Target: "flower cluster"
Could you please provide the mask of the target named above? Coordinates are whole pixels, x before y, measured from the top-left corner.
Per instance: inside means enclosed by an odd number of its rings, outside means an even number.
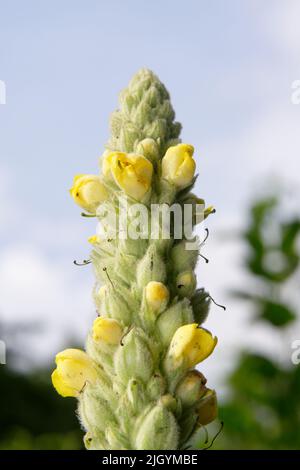
[[[96,235],[89,238],[92,248],[91,256],[96,278],[94,297],[98,313],[87,339],[86,352],[74,349],[67,349],[56,356],[57,367],[52,374],[53,385],[62,396],[76,397],[79,403],[78,412],[82,425],[86,431],[85,444],[88,449],[180,449],[187,445],[197,430],[215,419],[217,414],[216,393],[206,387],[206,378],[194,368],[212,353],[218,340],[201,325],[208,314],[209,298],[203,289],[197,289],[195,271],[199,250],[187,251],[183,241],[158,239],[104,239]],[[177,202],[184,204],[198,200],[191,192],[195,177],[196,165],[193,146],[179,142],[180,125],[174,121],[174,115],[166,89],[150,71],[142,70],[134,77],[129,86],[121,95],[121,109],[112,116],[112,137],[101,159],[101,175],[76,175],[70,192],[75,202],[85,211],[101,220],[99,209],[109,203],[115,205],[126,196],[131,206],[137,201],[148,209],[152,202],[160,204]],[[127,216],[129,224],[133,222],[129,211]],[[205,216],[213,211],[208,208]]]

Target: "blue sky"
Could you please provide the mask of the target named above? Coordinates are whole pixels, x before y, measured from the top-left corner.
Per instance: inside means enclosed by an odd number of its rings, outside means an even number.
[[[68,193],[73,175],[79,172],[96,172],[98,159],[108,138],[108,120],[110,112],[117,107],[117,95],[137,70],[145,66],[154,70],[170,91],[178,120],[183,124],[183,140],[195,145],[199,174],[197,191],[219,210],[209,225],[213,235],[205,251],[212,260],[209,266],[200,266],[198,271],[199,283],[207,285],[219,300],[230,302],[227,317],[214,310],[208,325],[220,338],[219,353],[208,361],[207,369],[217,383],[221,376],[220,357],[230,364],[234,348],[245,342],[245,331],[251,347],[251,337],[248,333],[246,306],[233,304],[225,292],[243,279],[240,263],[244,248],[237,242],[223,242],[224,230],[231,232],[244,225],[248,200],[263,193],[282,176],[290,192],[290,206],[298,201],[300,135],[299,130],[300,106],[291,105],[291,83],[300,78],[300,6],[298,0],[243,0],[132,1],[32,1],[0,0],[0,80],[6,81],[7,103],[0,106],[0,215],[2,222],[0,235],[0,312],[6,321],[30,319],[47,322],[47,332],[34,342],[35,356],[51,357],[66,337],[75,333],[84,337],[94,314],[90,296],[93,276],[88,268],[75,270],[72,259],[85,257],[88,249],[86,239],[94,230],[94,221],[82,220]],[[272,340],[262,328],[254,333],[255,341],[272,348]]]

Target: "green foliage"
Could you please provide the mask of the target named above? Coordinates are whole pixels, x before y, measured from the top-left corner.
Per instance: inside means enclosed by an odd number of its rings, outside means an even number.
[[[1,394],[4,398],[1,402],[0,414],[1,418],[0,437],[0,449],[36,449],[78,449],[82,447],[82,433],[78,428],[76,417],[74,416],[75,400],[62,401],[57,396],[50,383],[48,369],[37,372],[22,374],[10,369],[8,365],[0,365],[0,386]]]
[[[284,366],[262,354],[242,352],[235,369],[228,380],[229,398],[220,408],[220,418],[225,424],[223,433],[217,445],[223,449],[300,449],[300,406],[299,402],[300,386],[300,367],[293,364]],[[300,221],[297,217],[288,221],[282,221],[279,212],[278,202],[273,198],[257,202],[252,208],[250,225],[244,236],[249,248],[249,253],[246,264],[247,268],[258,281],[257,293],[245,291],[235,291],[234,295],[251,303],[255,311],[255,321],[264,321],[270,328],[281,331],[296,320],[296,312],[291,300],[287,303],[282,294],[283,287],[288,283],[292,287],[293,277],[299,267],[299,249],[296,242],[300,231]],[[273,260],[280,260],[278,264],[267,261],[270,254]],[[275,231],[277,236],[276,243],[273,238]]]

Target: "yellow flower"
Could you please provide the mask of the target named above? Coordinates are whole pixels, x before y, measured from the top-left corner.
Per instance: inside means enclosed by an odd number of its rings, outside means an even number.
[[[94,236],[90,236],[88,239],[88,242],[93,245],[94,245],[100,242],[100,237],[97,235],[92,235]]]
[[[198,417],[198,423],[205,426],[213,421],[217,418],[218,413],[218,409],[216,391],[208,389],[204,397],[200,400],[199,404],[196,409]]]
[[[153,171],[152,163],[143,156],[135,154],[128,154],[120,152],[113,152],[105,157],[103,168],[103,174],[108,175],[110,171],[115,181],[122,190],[124,190],[127,195],[137,200],[141,200],[150,189]]]
[[[163,283],[155,281],[150,281],[147,285],[145,289],[145,294],[147,303],[151,308],[157,312],[159,312],[165,308],[169,300],[169,291],[167,287]]]
[[[122,335],[122,329],[118,321],[114,319],[101,317],[97,317],[93,324],[93,340],[97,342],[103,341],[104,342],[111,345],[116,345],[120,342]]]
[[[113,157],[118,156],[122,156],[127,154],[123,152],[115,152],[107,150],[103,153],[102,158],[102,173],[105,177],[109,177],[112,176],[111,171],[111,162]]]
[[[84,351],[77,349],[66,349],[56,355],[56,359],[55,360],[57,367],[52,373],[51,377],[53,385],[57,392],[64,397],[77,397],[87,382],[92,383],[96,381],[97,377],[97,373],[92,361]]]
[[[169,355],[173,360],[176,365],[180,365],[183,363],[188,369],[193,367],[208,357],[213,351],[217,343],[217,338],[212,336],[210,332],[202,328],[198,328],[198,324],[194,323],[179,327],[173,336],[170,347]]]
[[[78,175],[74,177],[73,186],[70,190],[70,193],[76,203],[85,210],[91,213],[94,213],[99,205],[100,204],[107,199],[108,195],[107,191],[104,186],[99,176],[95,175]]]
[[[195,173],[196,165],[195,161],[192,157],[194,152],[193,146],[186,144],[179,144],[169,148],[166,153],[162,160],[162,177],[179,188],[187,187],[191,182]]]

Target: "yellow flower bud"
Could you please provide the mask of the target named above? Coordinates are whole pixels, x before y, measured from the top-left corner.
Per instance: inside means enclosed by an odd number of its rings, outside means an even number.
[[[94,383],[97,378],[97,373],[92,361],[88,355],[84,351],[76,349],[67,349],[57,354],[55,360],[57,367],[53,372],[51,376],[53,385],[57,392],[64,397],[77,397],[87,382]]]
[[[97,317],[93,324],[93,340],[97,342],[103,342],[110,345],[116,345],[120,342],[122,335],[122,329],[118,321],[110,318]]]
[[[186,271],[179,274],[176,279],[176,285],[177,291],[180,297],[190,297],[193,293],[196,287],[196,277],[193,271]]]
[[[200,400],[199,405],[196,410],[198,415],[198,423],[205,426],[213,421],[217,418],[218,412],[217,398],[215,390],[208,389],[204,397]]]
[[[73,187],[70,189],[70,193],[76,203],[85,210],[90,213],[94,213],[100,204],[107,199],[108,195],[107,191],[104,186],[99,176],[95,175],[78,175],[74,177]]]
[[[185,325],[177,329],[172,339],[168,355],[172,358],[174,364],[179,365],[184,364],[187,368],[191,368],[206,359],[213,351],[217,343],[217,338],[212,336],[210,332],[202,328],[198,328],[198,324],[195,323],[191,324]]]
[[[196,165],[195,161],[192,157],[194,152],[194,149],[192,145],[184,144],[178,144],[178,145],[169,147],[165,155],[162,160],[162,177],[167,180],[178,188],[182,188],[188,186],[191,182],[194,176]]]
[[[145,289],[145,294],[146,300],[148,304],[153,310],[157,312],[161,312],[166,307],[169,300],[169,291],[167,287],[161,282],[154,281],[150,281],[147,285]]]
[[[115,181],[122,190],[124,190],[127,195],[137,200],[141,200],[150,189],[153,171],[152,163],[143,156],[134,154],[128,154],[120,152],[112,152],[106,157],[103,171],[106,176],[109,172],[109,168]]]
[[[103,153],[102,158],[102,173],[104,176],[104,177],[108,178],[112,176],[111,171],[111,162],[113,157],[116,156],[122,156],[127,154],[123,152],[114,152],[107,150]]]
[[[90,236],[88,239],[88,242],[93,245],[95,245],[100,242],[100,237],[97,235],[93,235],[94,236]]]

